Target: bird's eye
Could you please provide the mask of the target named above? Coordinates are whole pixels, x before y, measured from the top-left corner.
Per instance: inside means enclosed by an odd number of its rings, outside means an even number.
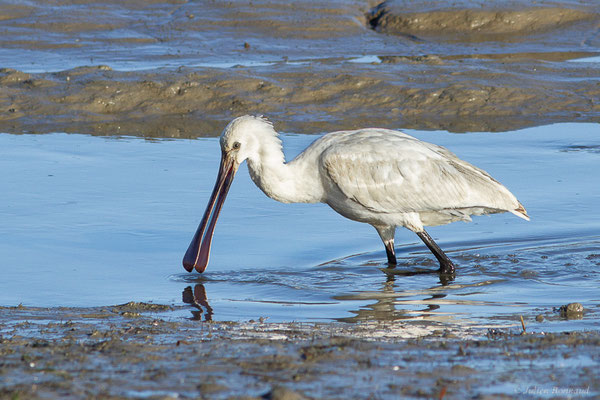
[[[240,148],[241,146],[240,142],[234,142],[232,148],[236,150]]]

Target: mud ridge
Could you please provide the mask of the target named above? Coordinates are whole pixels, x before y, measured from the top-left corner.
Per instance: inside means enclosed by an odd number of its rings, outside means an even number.
[[[466,41],[504,40],[512,36],[527,36],[552,31],[556,32],[569,26],[580,23],[598,23],[600,18],[599,14],[583,7],[577,8],[556,7],[540,5],[533,6],[522,3],[507,9],[499,9],[495,3],[477,8],[463,8],[459,6],[455,8],[435,8],[422,11],[412,12],[406,1],[395,1],[391,0],[380,4],[372,9],[368,16],[369,23],[372,28],[383,33],[403,35],[428,36],[435,36],[446,40],[450,37]]]
[[[260,68],[213,69],[209,68],[183,68],[167,71],[129,72],[114,71],[105,66],[79,68],[55,73],[29,74],[10,69],[0,70],[0,131],[12,133],[74,132],[103,135],[134,135],[158,137],[192,137],[217,135],[232,117],[249,113],[263,114],[274,120],[283,131],[311,133],[361,126],[426,129],[444,129],[452,131],[498,131],[562,121],[600,121],[600,85],[592,79],[597,70],[572,62],[568,71],[547,64],[531,71],[528,62],[504,64],[493,71],[464,68],[469,59],[452,60],[428,57],[409,58],[383,59],[383,64],[371,65],[316,66],[307,72],[306,67],[285,65]],[[572,78],[568,82],[559,78],[566,74]]]

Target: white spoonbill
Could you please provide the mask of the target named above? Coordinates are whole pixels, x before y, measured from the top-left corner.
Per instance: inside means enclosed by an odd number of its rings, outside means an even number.
[[[425,230],[423,226],[436,226],[460,220],[471,221],[470,215],[510,212],[519,217],[529,220],[526,210],[511,192],[484,171],[460,159],[443,147],[422,141],[398,131],[372,128],[348,131],[333,132],[320,137],[292,161],[285,161],[281,142],[271,123],[260,116],[246,116],[235,118],[226,126],[220,138],[222,156],[216,183],[203,217],[183,260],[184,268],[190,272],[195,268],[200,274],[207,268],[212,237],[219,213],[239,165],[246,160],[252,181],[269,197],[284,203],[325,203],[346,218],[373,225],[384,243],[390,268],[396,264],[394,241],[396,227],[402,226],[416,233],[439,261],[441,273],[454,273],[454,265]]]

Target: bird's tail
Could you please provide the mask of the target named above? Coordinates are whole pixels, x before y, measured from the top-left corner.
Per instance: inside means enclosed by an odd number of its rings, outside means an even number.
[[[519,217],[528,221],[530,220],[530,218],[527,213],[527,212],[521,203],[519,201],[517,209],[511,210],[510,211],[510,212],[518,217]]]

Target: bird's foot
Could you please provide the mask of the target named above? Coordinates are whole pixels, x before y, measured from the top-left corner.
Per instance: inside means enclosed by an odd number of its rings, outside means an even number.
[[[438,271],[441,274],[448,274],[452,275],[455,274],[455,266],[450,260],[446,261],[440,262],[440,267]]]
[[[440,267],[438,270],[440,282],[442,286],[446,286],[455,279],[455,267],[453,263],[449,261],[450,262],[446,262],[440,263]]]

